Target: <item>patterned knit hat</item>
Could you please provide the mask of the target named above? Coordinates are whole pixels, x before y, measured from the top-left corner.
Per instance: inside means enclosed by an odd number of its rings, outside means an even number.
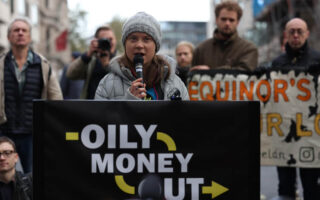
[[[151,36],[155,42],[156,46],[156,53],[160,48],[161,34],[160,25],[156,19],[152,16],[144,12],[138,12],[138,13],[127,20],[122,29],[122,42],[125,47],[125,42],[127,38],[131,33],[136,32],[142,32],[147,34]]]

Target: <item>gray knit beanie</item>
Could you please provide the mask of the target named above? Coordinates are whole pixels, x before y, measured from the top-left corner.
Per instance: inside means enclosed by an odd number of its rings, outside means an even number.
[[[142,32],[147,34],[151,36],[155,42],[156,46],[156,53],[160,48],[161,34],[160,25],[158,21],[152,16],[144,12],[138,12],[138,13],[127,20],[123,26],[122,31],[122,42],[125,47],[125,42],[127,38],[131,33],[136,32]]]

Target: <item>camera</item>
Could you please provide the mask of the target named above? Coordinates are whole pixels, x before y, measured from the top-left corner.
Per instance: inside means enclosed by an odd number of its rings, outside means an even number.
[[[98,40],[98,48],[104,51],[109,51],[110,53],[111,45],[110,40],[107,38],[102,38]]]

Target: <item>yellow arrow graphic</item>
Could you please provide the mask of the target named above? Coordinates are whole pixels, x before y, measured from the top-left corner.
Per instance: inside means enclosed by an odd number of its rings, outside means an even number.
[[[229,189],[213,181],[212,180],[212,185],[210,186],[203,186],[202,189],[202,193],[205,194],[210,194],[212,195],[212,199],[213,199],[218,196],[228,191]]]
[[[162,141],[167,145],[168,149],[168,151],[176,151],[176,145],[174,141],[168,134],[161,132],[157,132],[157,140]]]
[[[124,180],[123,176],[121,175],[116,175],[115,177],[115,181],[117,185],[123,192],[134,195],[135,193],[135,187],[128,185]]]

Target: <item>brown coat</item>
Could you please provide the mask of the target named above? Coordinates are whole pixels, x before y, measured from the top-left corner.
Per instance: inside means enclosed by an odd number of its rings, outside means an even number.
[[[228,40],[220,40],[216,38],[216,30],[214,37],[203,42],[195,49],[193,59],[192,66],[202,65],[206,65],[213,69],[217,69],[221,68],[226,69],[234,69],[249,70],[253,71],[257,67],[258,63],[258,51],[254,44],[243,39],[238,36],[237,32],[231,36]]]

